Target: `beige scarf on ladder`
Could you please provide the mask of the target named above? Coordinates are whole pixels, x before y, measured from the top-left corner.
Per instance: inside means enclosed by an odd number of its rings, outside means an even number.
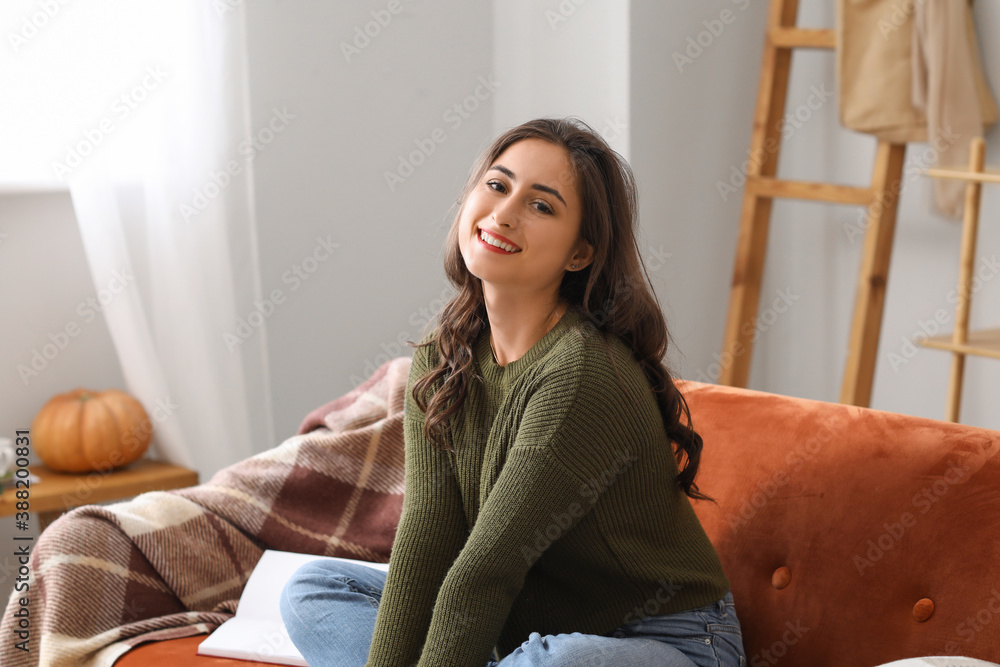
[[[908,168],[949,167],[965,169],[968,162],[970,141],[998,120],[998,110],[982,70],[970,4],[964,0],[838,0],[837,17],[837,75],[840,94],[840,121],[845,127],[895,143],[928,142],[929,148],[908,161]],[[934,178],[934,202],[939,212],[955,219],[962,215],[965,182]]]

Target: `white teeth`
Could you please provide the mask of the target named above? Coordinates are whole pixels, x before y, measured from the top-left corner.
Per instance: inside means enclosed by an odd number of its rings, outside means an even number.
[[[499,247],[511,253],[516,252],[516,250],[512,245],[505,243],[494,237],[484,230],[480,229],[481,239],[496,247]]]

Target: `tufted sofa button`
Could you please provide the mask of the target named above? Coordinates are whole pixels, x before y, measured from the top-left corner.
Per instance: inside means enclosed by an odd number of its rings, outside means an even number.
[[[788,586],[791,578],[790,569],[786,566],[781,566],[774,571],[771,582],[773,587],[778,590],[780,590]]]
[[[919,622],[923,622],[929,619],[932,615],[934,611],[934,605],[933,601],[927,598],[923,598],[916,602],[913,608],[913,617]]]

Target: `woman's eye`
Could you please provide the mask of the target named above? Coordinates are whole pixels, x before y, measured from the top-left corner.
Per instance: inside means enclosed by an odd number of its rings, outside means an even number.
[[[486,187],[496,192],[503,194],[507,194],[508,190],[506,185],[503,181],[496,179],[491,179],[485,182]],[[541,213],[548,215],[554,215],[554,210],[548,203],[543,200],[537,200],[529,204]]]

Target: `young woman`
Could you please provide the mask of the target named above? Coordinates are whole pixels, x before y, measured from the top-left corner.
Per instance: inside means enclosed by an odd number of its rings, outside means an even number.
[[[475,164],[447,239],[445,270],[458,292],[414,352],[405,405],[405,496],[387,577],[376,569],[318,562],[300,568],[282,595],[282,613],[291,637],[311,665],[428,666],[734,666],[747,664],[728,579],[687,498],[704,498],[695,482],[703,442],[691,426],[686,404],[662,362],[668,345],[667,329],[638,252],[636,187],[628,164],[586,125],[576,120],[539,119],[500,135]]]

